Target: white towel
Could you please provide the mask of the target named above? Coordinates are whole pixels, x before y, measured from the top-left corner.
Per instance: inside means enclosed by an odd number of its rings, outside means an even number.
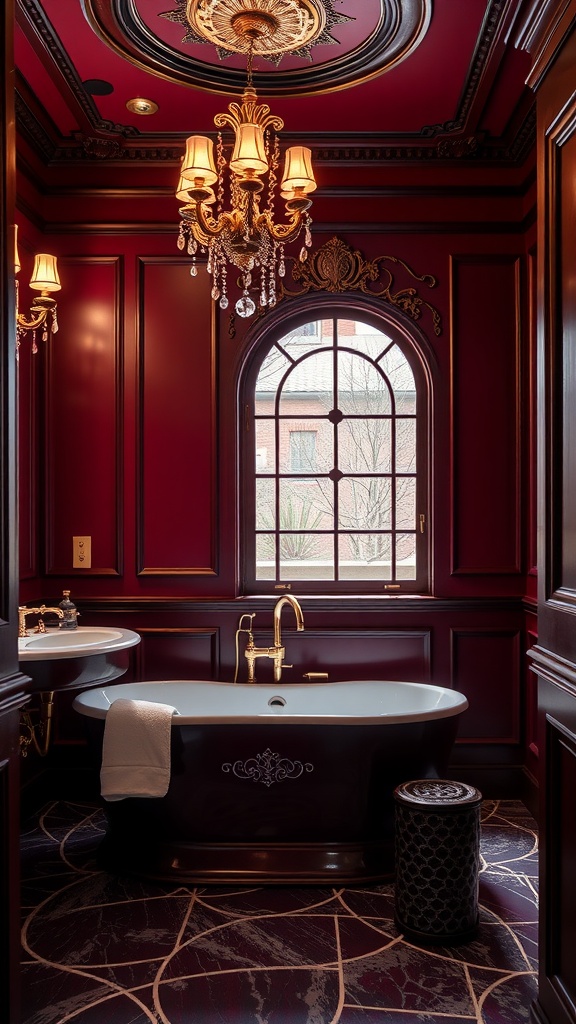
[[[108,801],[117,801],[130,797],[161,797],[166,794],[170,781],[170,740],[172,715],[177,710],[169,705],[139,700],[117,699],[111,705],[107,712],[104,731],[101,774],[101,796]]]

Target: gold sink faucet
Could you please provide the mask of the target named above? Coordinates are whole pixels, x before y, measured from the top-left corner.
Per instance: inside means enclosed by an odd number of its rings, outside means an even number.
[[[49,612],[55,613],[59,618],[63,618],[64,614],[62,608],[47,606],[43,604],[38,607],[29,608],[21,605],[18,609],[18,637],[25,637],[31,634],[26,627],[26,618],[28,615],[35,614],[42,616]],[[46,629],[43,618],[40,618],[35,630],[36,633],[45,633]]]
[[[252,630],[252,622],[254,615],[242,616],[237,633],[245,631],[248,635],[248,642],[245,649],[244,654],[248,664],[248,671],[247,682],[255,682],[255,660],[261,657],[266,657],[272,659],[274,663],[274,682],[281,682],[282,668],[289,668],[293,666],[284,664],[285,648],[282,643],[281,630],[281,613],[285,604],[291,605],[295,614],[298,632],[304,630],[304,620],[301,607],[296,598],[291,595],[284,595],[276,603],[273,613],[273,625],[274,641],[272,647],[256,647]],[[246,617],[250,619],[249,629],[243,628],[243,619]]]
[[[297,631],[304,631],[304,620],[301,607],[297,599],[291,595],[284,595],[277,602],[274,608],[273,615],[274,639],[274,645],[269,656],[274,660],[274,682],[280,682],[283,667],[290,668],[292,665],[284,665],[285,649],[282,644],[281,631],[281,615],[283,607],[288,603],[293,609],[295,614]]]

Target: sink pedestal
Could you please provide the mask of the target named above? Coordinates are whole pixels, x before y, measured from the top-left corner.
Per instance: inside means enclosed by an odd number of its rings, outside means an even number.
[[[49,748],[55,691],[84,689],[98,684],[108,684],[122,676],[128,670],[131,648],[140,642],[140,635],[130,630],[101,627],[80,627],[72,631],[55,630],[50,632],[27,635],[18,639],[20,666],[29,679],[28,692],[39,695],[40,704],[38,709],[27,707],[22,712],[22,731],[20,737],[20,752],[25,757],[32,746],[40,757],[45,757]],[[39,714],[39,720],[33,720],[34,710]]]

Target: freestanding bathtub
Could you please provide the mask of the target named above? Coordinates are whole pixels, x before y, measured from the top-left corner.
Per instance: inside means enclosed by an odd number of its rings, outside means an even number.
[[[105,804],[110,828],[100,850],[100,863],[109,870],[156,879],[210,884],[336,884],[392,878],[394,867],[394,788],[404,780],[445,776],[460,714],[469,706],[465,696],[454,690],[421,683],[378,681],[261,685],[179,680],[175,681],[117,684],[82,692],[74,701],[75,710],[85,717],[90,743],[99,767],[107,708],[118,698],[161,702],[176,708],[171,735],[171,782],[165,798],[130,798]]]

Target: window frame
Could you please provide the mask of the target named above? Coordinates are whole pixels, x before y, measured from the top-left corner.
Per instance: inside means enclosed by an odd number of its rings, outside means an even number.
[[[273,314],[267,324],[254,332],[241,378],[240,396],[243,413],[242,420],[240,461],[241,471],[240,506],[241,510],[240,569],[242,592],[246,594],[264,594],[293,589],[299,593],[321,596],[377,594],[396,597],[407,595],[431,595],[431,456],[432,362],[429,355],[429,347],[419,328],[394,311],[377,310],[358,301],[341,303],[332,296],[313,296],[300,311],[278,317],[275,324]],[[262,363],[275,344],[305,323],[326,319],[334,320],[355,320],[373,327],[387,336],[401,349],[413,372],[417,397],[416,432],[416,576],[414,580],[379,580],[265,579],[256,579],[256,471],[254,455],[255,445],[255,386]],[[424,518],[422,532],[418,527],[421,514]],[[278,479],[278,468],[272,479]],[[321,338],[316,334],[320,348]]]

